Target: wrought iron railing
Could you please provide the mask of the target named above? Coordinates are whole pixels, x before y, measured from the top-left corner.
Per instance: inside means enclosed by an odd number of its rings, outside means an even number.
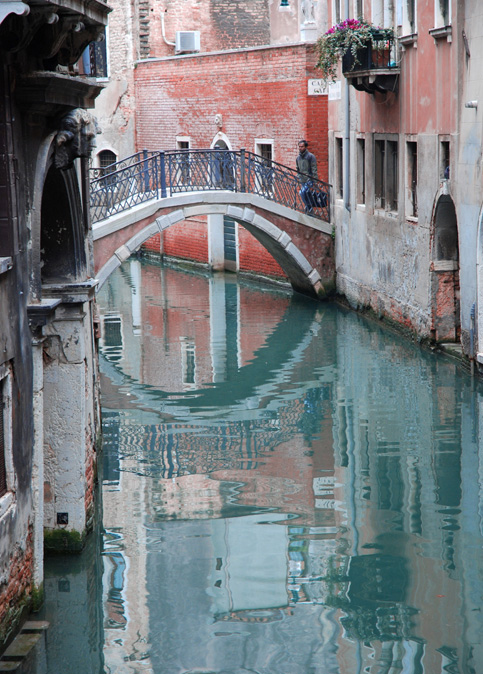
[[[342,72],[346,75],[360,71],[396,69],[398,67],[397,48],[397,41],[393,38],[386,38],[378,35],[375,31],[371,39],[364,46],[357,49],[354,54],[350,49],[342,56]]]
[[[297,171],[244,150],[236,151],[212,149],[208,150],[179,150],[163,152],[149,152],[145,150],[112,165],[91,170],[90,196],[91,220],[96,222],[149,200],[163,198],[175,194],[190,192],[222,190],[252,193],[300,212],[307,212],[319,219],[330,221],[330,184],[315,179],[302,191],[303,181]]]

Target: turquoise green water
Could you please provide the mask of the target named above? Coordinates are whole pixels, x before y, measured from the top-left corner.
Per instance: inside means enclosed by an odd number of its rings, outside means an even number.
[[[234,277],[181,271],[132,259],[105,284],[99,296],[101,320],[101,379],[104,429],[99,524],[81,558],[48,561],[44,615],[50,622],[45,672],[70,672],[240,674],[430,674],[483,672],[482,623],[483,557],[482,550],[483,472],[480,443],[482,387],[450,359],[432,354],[339,306],[314,303],[282,290],[269,290],[235,281]]]

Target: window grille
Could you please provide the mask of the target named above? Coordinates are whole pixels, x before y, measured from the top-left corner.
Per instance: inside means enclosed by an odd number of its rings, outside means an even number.
[[[99,167],[102,169],[109,167],[113,164],[115,164],[117,160],[116,154],[109,150],[104,150],[98,153]]]

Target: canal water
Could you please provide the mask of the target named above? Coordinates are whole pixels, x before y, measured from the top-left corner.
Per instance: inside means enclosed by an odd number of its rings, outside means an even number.
[[[448,357],[433,354],[351,311],[292,295],[289,289],[264,288],[223,274],[215,275],[130,259],[106,283],[99,296],[102,337],[100,341],[104,447],[100,470],[99,519],[83,556],[46,560],[46,603],[40,616],[50,621],[43,673],[54,674],[363,674],[481,674],[483,670],[482,558],[483,472],[480,442],[483,397],[479,383]]]

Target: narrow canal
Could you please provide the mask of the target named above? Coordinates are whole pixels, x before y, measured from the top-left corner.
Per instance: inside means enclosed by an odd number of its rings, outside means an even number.
[[[131,258],[110,278],[99,295],[101,322],[101,377],[104,443],[101,474],[99,522],[82,557],[47,559],[45,605],[41,617],[50,620],[43,674],[183,674],[477,674],[483,672],[482,556],[483,470],[479,441],[483,399],[481,386],[450,359],[430,353],[354,313],[292,295],[290,291],[262,288],[228,276],[181,270]]]

